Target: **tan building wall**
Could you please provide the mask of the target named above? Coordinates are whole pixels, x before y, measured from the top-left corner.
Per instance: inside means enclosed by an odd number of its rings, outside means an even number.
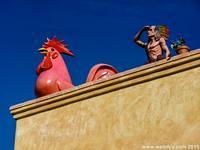
[[[74,88],[20,104],[10,108],[12,114],[17,121],[16,133],[15,150],[94,150],[116,150],[150,149],[148,146],[160,146],[160,150],[165,146],[178,146],[184,148],[190,148],[195,146],[200,148],[200,50],[196,50],[184,55],[174,57],[169,61],[164,60],[120,73],[109,78],[95,82],[82,85]]]

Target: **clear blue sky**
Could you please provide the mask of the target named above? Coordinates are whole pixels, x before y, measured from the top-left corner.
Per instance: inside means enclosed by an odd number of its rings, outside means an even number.
[[[14,146],[15,126],[15,121],[9,113],[9,106],[34,99],[34,85],[36,78],[35,70],[43,57],[37,51],[48,37],[52,38],[55,34],[58,39],[64,39],[69,46],[69,49],[77,56],[73,58],[68,56],[64,56],[74,84],[77,85],[84,83],[90,68],[97,63],[105,63],[115,66],[120,72],[143,65],[146,60],[145,51],[131,42],[137,31],[144,25],[168,25],[172,32],[171,39],[175,38],[179,34],[183,35],[191,49],[195,49],[200,47],[199,37],[200,35],[200,1],[196,0],[167,0],[169,1],[159,0],[77,0],[72,1],[66,0],[45,0],[41,1],[37,0],[17,0],[13,1],[1,1],[0,8],[0,48],[1,52],[0,67],[1,78],[0,79],[1,86],[0,103],[0,147],[4,150],[12,150]]]

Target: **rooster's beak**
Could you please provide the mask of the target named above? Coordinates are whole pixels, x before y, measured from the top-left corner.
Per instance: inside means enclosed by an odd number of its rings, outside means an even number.
[[[46,55],[48,52],[45,48],[41,48],[37,51],[39,51],[39,53],[44,54]]]

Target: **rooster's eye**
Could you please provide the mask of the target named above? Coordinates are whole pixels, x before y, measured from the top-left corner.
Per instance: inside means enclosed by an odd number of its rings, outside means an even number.
[[[51,51],[54,51],[53,47],[52,49],[51,47]]]

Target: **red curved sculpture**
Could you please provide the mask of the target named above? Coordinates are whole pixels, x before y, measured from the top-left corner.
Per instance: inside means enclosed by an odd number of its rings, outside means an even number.
[[[57,41],[56,37],[52,37],[54,38],[51,40],[47,39],[47,41],[39,50],[40,53],[45,55],[42,61],[39,65],[36,72],[38,76],[35,87],[35,93],[37,97],[43,96],[56,92],[73,87],[72,81],[67,68],[63,59],[61,55],[61,53],[67,54],[73,57],[73,53],[68,50],[66,45],[63,44],[63,41]]]
[[[93,67],[92,68],[89,73],[87,79],[86,83],[87,82],[89,82],[97,80],[104,78],[106,78],[119,72],[112,66],[107,64],[98,64]]]

